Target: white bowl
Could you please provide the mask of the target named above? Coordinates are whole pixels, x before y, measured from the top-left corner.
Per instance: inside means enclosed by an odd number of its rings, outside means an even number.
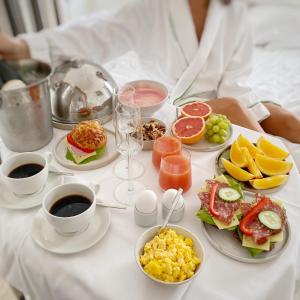
[[[146,106],[142,106],[140,107],[141,111],[141,115],[144,117],[148,116],[152,116],[154,112],[158,110],[164,105],[168,98],[168,89],[162,84],[158,82],[150,80],[139,80],[135,81],[132,81],[127,84],[135,88],[152,88],[160,91],[164,96],[160,102],[155,104]]]
[[[182,234],[183,236],[191,238],[193,241],[193,247],[201,263],[200,264],[192,277],[180,282],[165,282],[155,278],[147,274],[144,270],[141,264],[139,259],[143,252],[144,247],[146,243],[153,239],[153,238],[157,233],[158,230],[161,225],[156,226],[152,227],[143,233],[138,239],[135,248],[135,257],[137,264],[139,268],[144,274],[146,276],[152,280],[159,283],[166,285],[176,285],[185,284],[189,282],[199,275],[200,272],[203,267],[205,257],[205,253],[204,248],[197,236],[188,230],[180,226],[169,224],[167,227],[175,230],[177,234]]]
[[[165,131],[163,135],[162,136],[166,135],[167,129],[167,124],[162,121],[158,119],[150,117],[144,117],[143,119],[142,117],[141,123],[142,125],[152,120],[156,121],[157,122],[161,125],[165,127]],[[152,150],[155,139],[152,140],[144,141],[143,142],[143,150]]]

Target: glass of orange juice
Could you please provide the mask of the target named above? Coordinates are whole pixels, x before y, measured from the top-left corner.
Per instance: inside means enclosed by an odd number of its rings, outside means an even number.
[[[168,155],[161,158],[161,162],[159,176],[159,184],[163,190],[171,189],[177,189],[182,188],[184,192],[188,191],[192,184],[191,159],[190,153],[186,149],[182,149],[180,153],[176,154]]]
[[[161,160],[161,158],[165,156],[170,155],[180,154],[182,146],[181,141],[171,136],[162,136],[154,141],[152,155],[152,161],[155,167],[158,169],[160,168]]]

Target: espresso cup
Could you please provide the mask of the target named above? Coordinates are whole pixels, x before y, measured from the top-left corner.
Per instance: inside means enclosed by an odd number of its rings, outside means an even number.
[[[47,220],[54,228],[58,233],[65,235],[72,234],[84,231],[88,226],[93,218],[95,212],[96,204],[96,199],[94,191],[89,187],[83,184],[77,183],[68,183],[56,187],[49,191],[45,196],[43,200],[43,210]],[[71,205],[73,205],[71,196],[76,196],[83,197],[89,200],[91,204],[87,209],[80,213],[73,216],[62,216],[54,215],[52,211],[55,206],[59,206],[59,201],[64,201],[64,205],[67,206],[69,200]]]
[[[38,153],[24,152],[26,153],[17,154],[10,157],[5,161],[3,163],[0,170],[1,178],[10,191],[18,195],[28,195],[33,194],[41,190],[45,184],[47,180],[49,167],[48,166],[48,158]],[[30,165],[37,165],[42,169],[33,175],[29,175],[21,178],[13,178],[11,174],[17,169],[23,166],[24,167]]]

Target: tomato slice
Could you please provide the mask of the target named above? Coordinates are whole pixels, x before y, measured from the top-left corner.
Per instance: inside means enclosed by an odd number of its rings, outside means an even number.
[[[219,216],[219,212],[217,212],[214,208],[215,199],[218,186],[218,183],[213,183],[212,186],[210,193],[209,204],[209,210],[212,215],[216,217],[217,216]]]
[[[79,149],[84,152],[89,153],[91,153],[95,151],[96,150],[92,149],[84,148],[77,144],[73,139],[71,134],[70,132],[67,136],[67,139],[68,143]]]
[[[271,200],[266,197],[265,197],[257,203],[244,217],[240,222],[239,226],[241,231],[246,235],[248,236],[252,236],[253,232],[252,229],[247,228],[248,224],[256,218],[261,211],[263,211],[264,207],[268,204],[269,204]]]

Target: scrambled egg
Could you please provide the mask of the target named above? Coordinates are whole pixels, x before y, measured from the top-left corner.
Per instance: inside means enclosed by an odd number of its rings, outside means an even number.
[[[164,229],[160,234],[155,236],[152,240],[146,243],[144,247],[144,253],[140,258],[140,262],[146,273],[155,278],[167,282],[180,282],[193,276],[200,262],[200,261],[193,249],[193,240],[182,235],[178,235],[173,229]]]

